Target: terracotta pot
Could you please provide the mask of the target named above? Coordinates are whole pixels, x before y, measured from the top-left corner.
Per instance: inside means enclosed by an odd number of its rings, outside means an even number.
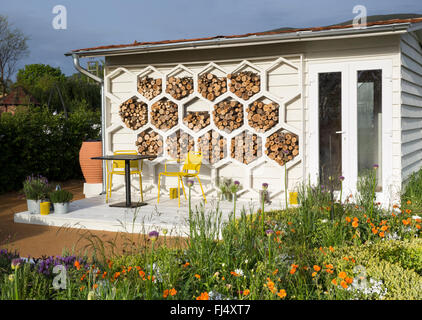
[[[102,160],[94,160],[90,157],[102,156],[102,145],[101,141],[86,141],[82,143],[79,155],[79,159],[82,172],[87,183],[102,183]]]

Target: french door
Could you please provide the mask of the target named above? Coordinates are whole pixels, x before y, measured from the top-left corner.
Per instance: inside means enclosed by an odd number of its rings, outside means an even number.
[[[392,93],[391,78],[392,66],[391,61],[371,61],[317,64],[309,65],[309,72],[310,87],[309,96],[309,122],[310,144],[309,166],[311,183],[315,184],[319,183],[324,186],[333,186],[335,190],[340,190],[340,177],[344,177],[342,184],[344,197],[351,193],[355,193],[358,176],[368,170],[373,170],[374,165],[378,166],[377,173],[377,191],[381,199],[391,179],[392,167],[392,103],[391,99]]]

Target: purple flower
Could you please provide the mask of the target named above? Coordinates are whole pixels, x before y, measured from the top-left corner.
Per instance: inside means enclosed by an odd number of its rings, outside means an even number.
[[[12,270],[17,269],[19,268],[22,263],[22,259],[18,258],[16,258],[12,260],[11,265]]]
[[[263,183],[262,186],[263,189],[266,190],[268,189],[268,183]]]
[[[379,165],[378,164],[374,164],[373,167],[375,170],[379,168]]]
[[[265,231],[267,236],[272,236],[270,235],[274,234],[274,231],[271,229],[269,229]]]
[[[340,181],[344,181],[345,177],[344,176],[340,176],[339,179]]]
[[[189,188],[193,186],[194,185],[194,181],[190,179],[188,180],[187,181],[187,185]]]
[[[234,180],[234,185],[239,186],[240,184],[240,182],[236,180],[235,182]]]
[[[149,234],[148,235],[150,240],[153,241],[157,240],[157,239],[159,235],[159,233],[158,232],[154,230],[154,231],[149,232]]]
[[[288,155],[290,151],[288,150],[284,150],[283,148],[282,152],[287,155],[287,153]]]

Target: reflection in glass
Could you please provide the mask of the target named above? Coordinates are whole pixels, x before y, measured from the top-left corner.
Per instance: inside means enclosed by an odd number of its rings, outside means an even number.
[[[358,119],[357,123],[358,129],[358,174],[360,175],[368,170],[372,170],[374,164],[378,164],[377,177],[378,185],[376,191],[381,191],[382,181],[382,116],[382,85],[382,70],[364,70],[357,73],[358,80],[357,87],[357,115]]]
[[[342,175],[342,135],[335,132],[342,131],[341,120],[342,107],[341,94],[342,87],[341,78],[341,72],[332,72],[328,73],[320,73],[319,76],[319,169],[320,183],[325,186],[329,186],[333,183],[334,189],[339,189],[340,185],[338,177]],[[332,177],[331,184],[329,177]]]

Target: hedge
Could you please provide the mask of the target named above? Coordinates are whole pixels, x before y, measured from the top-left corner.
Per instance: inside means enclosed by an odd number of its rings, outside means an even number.
[[[98,139],[100,131],[100,111],[91,111],[83,101],[73,112],[69,113],[68,118],[62,113],[54,114],[45,107],[37,107],[21,108],[13,115],[9,113],[0,114],[0,193],[21,189],[23,181],[29,174],[42,175],[50,180],[59,181],[81,178],[82,174],[79,163],[79,151],[83,140]]]

